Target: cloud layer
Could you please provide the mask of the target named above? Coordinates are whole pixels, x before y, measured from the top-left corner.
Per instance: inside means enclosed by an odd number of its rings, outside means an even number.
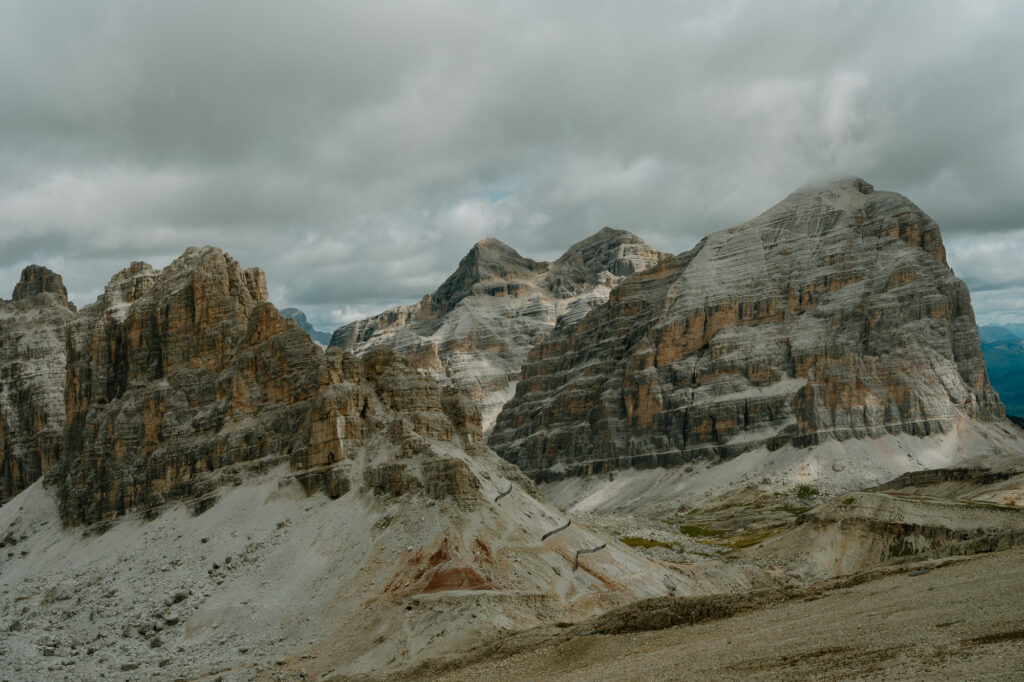
[[[608,2],[274,2],[269,0],[88,3],[13,1],[0,6],[0,281],[12,286],[25,263],[40,262],[62,273],[76,303],[88,304],[111,275],[134,259],[164,265],[191,244],[216,244],[244,263],[265,268],[275,303],[303,308],[322,329],[416,298],[436,287],[475,241],[494,235],[533,258],[550,258],[606,224],[632,230],[660,249],[681,252],[705,234],[751,218],[808,180],[849,173],[909,196],[942,225],[954,268],[971,286],[981,321],[1023,319],[1024,178],[1024,6],[1010,2]]]

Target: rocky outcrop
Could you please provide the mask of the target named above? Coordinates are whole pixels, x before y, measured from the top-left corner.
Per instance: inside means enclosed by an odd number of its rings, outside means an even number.
[[[15,287],[12,298],[15,301],[31,300],[40,295],[46,293],[53,294],[58,301],[68,305],[68,294],[60,275],[43,266],[35,265],[29,265],[23,269],[19,282]]]
[[[283,317],[295,320],[302,330],[306,332],[314,341],[321,345],[326,346],[329,344],[332,336],[330,333],[317,330],[313,326],[308,320],[305,314],[302,310],[295,308],[284,308],[279,311]]]
[[[5,502],[25,488],[56,464],[61,452],[64,425],[65,329],[76,310],[68,300],[61,276],[42,266],[30,265],[24,269],[10,301],[0,300],[0,503]]]
[[[374,317],[342,326],[334,334],[330,345],[362,354],[374,346],[386,345],[406,354],[414,365],[468,393],[481,408],[485,430],[489,429],[502,405],[512,395],[522,365],[531,347],[547,335],[558,321],[580,320],[593,306],[606,300],[612,287],[627,276],[653,266],[664,256],[628,232],[606,228],[573,246],[554,263],[529,260],[496,239],[486,239],[476,244],[460,263],[456,271],[435,291],[414,305],[396,307]]]
[[[626,280],[583,320],[561,324],[531,352],[515,394],[500,415],[488,443],[504,457],[542,478],[630,467],[677,465],[699,458],[717,461],[759,448],[804,447],[828,441],[902,434],[926,435],[949,432],[963,419],[1002,420],[1004,410],[988,382],[968,290],[947,266],[938,226],[914,204],[898,194],[876,191],[863,180],[852,179],[800,190],[752,221],[707,237],[692,249]]]
[[[883,564],[908,562],[1005,550],[1024,543],[1024,510],[1017,506],[977,502],[973,500],[876,492],[852,492],[831,500],[799,516],[796,527],[781,534],[749,553],[786,563],[789,572],[807,579],[818,579],[857,573]]]
[[[216,248],[190,249],[161,271],[137,262],[115,276],[95,303],[80,311],[68,328],[64,451],[56,467],[0,510],[0,547],[16,547],[0,565],[0,611],[25,617],[12,640],[14,674],[43,679],[52,655],[68,656],[67,674],[84,679],[123,674],[126,657],[135,676],[198,678],[213,670],[263,667],[266,660],[293,657],[315,676],[377,672],[483,641],[509,629],[572,621],[634,599],[674,593],[695,594],[771,582],[764,570],[705,562],[682,571],[654,561],[585,528],[532,494],[532,482],[485,446],[479,410],[467,396],[415,369],[395,350],[381,346],[357,356],[337,348],[322,349],[269,303],[262,272],[246,269]],[[103,655],[78,656],[69,652],[85,640]],[[169,660],[164,650],[186,646],[192,654]],[[75,610],[59,604],[76,594]],[[273,598],[251,600],[268,589]]]
[[[472,453],[483,449],[479,415],[464,397],[434,384],[385,348],[367,355],[362,361],[335,348],[326,354],[291,320],[284,319],[268,301],[264,274],[256,268],[245,270],[217,248],[191,249],[161,272],[138,262],[114,276],[97,302],[82,309],[68,330],[65,455],[51,479],[59,485],[61,509],[66,524],[105,521],[133,509],[151,510],[180,499],[200,499],[214,494],[232,468],[249,461],[265,467],[281,462],[303,472],[306,487],[342,491],[352,486],[341,471],[325,470],[356,457],[364,443],[375,442],[374,457],[386,461],[420,457],[415,466],[403,465],[404,476],[415,478],[429,494],[459,497],[470,484],[459,472],[427,464],[438,442]],[[384,486],[381,490],[398,494],[405,490]]]

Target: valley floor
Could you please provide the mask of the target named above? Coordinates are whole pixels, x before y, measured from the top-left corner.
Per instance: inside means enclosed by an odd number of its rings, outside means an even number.
[[[859,584],[810,595],[719,620],[652,631],[610,635],[559,632],[550,628],[532,635],[535,640],[511,656],[447,662],[448,671],[429,673],[421,668],[414,675],[419,679],[460,680],[665,680],[684,679],[749,680],[806,679],[1024,679],[1024,548],[900,568],[900,572]]]

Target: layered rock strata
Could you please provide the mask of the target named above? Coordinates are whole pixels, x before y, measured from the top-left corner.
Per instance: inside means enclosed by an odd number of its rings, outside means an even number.
[[[68,656],[86,637],[99,656],[77,656],[65,668],[72,677],[90,679],[134,669],[136,676],[201,678],[213,670],[260,668],[270,651],[278,661],[291,658],[317,675],[379,671],[481,641],[512,629],[575,620],[630,600],[657,595],[706,593],[767,583],[769,576],[755,567],[730,567],[708,562],[681,571],[649,559],[576,523],[532,494],[532,482],[484,446],[479,408],[463,393],[434,381],[387,346],[368,350],[361,358],[336,348],[323,350],[268,302],[263,272],[242,267],[216,248],[190,249],[161,271],[139,262],[115,275],[96,302],[80,311],[67,330],[66,421],[63,456],[46,476],[0,510],[0,546],[17,545],[0,566],[0,612],[26,616],[12,632],[12,671],[41,678],[53,655]],[[189,656],[168,660],[163,650],[188,646]],[[76,594],[74,614],[58,603]],[[116,668],[128,657],[133,668]]]
[[[651,267],[665,257],[629,232],[607,228],[574,245],[553,263],[529,260],[496,239],[486,239],[476,244],[460,263],[456,271],[435,291],[414,305],[396,307],[374,317],[342,326],[334,334],[330,344],[360,354],[377,345],[387,345],[409,356],[414,365],[468,393],[481,408],[485,430],[489,429],[502,405],[512,395],[522,365],[531,347],[547,335],[559,320],[572,321],[582,318],[592,307],[606,300],[612,287],[627,276]]]
[[[453,389],[444,390],[385,350],[367,355],[362,361],[337,349],[325,354],[293,320],[284,319],[268,301],[264,274],[256,268],[245,270],[215,247],[189,250],[161,272],[137,262],[115,276],[95,303],[82,309],[68,330],[65,456],[51,480],[59,484],[62,514],[69,525],[107,520],[132,509],[153,509],[174,500],[203,498],[223,483],[222,471],[243,461],[286,462],[294,469],[311,471],[353,459],[362,443],[379,440],[376,457],[428,455],[435,441],[472,453],[483,448],[478,413]],[[431,495],[462,495],[458,467],[426,462],[421,473],[399,462],[364,471],[366,485],[395,493],[422,486]],[[338,493],[352,484],[334,473],[317,482]]]
[[[56,464],[62,449],[64,421],[65,330],[75,312],[74,305],[70,303],[61,276],[42,266],[30,265],[24,269],[10,301],[0,300],[0,503],[5,502],[28,486]]]
[[[989,385],[967,287],[948,268],[938,225],[900,194],[878,191],[862,180],[850,179],[824,186],[799,190],[757,218],[705,238],[696,247],[626,280],[583,320],[560,325],[530,353],[515,394],[500,415],[488,442],[499,454],[542,479],[618,468],[675,465],[702,458],[714,461],[759,448],[806,447],[827,441],[905,433],[923,436],[951,431],[961,419],[1002,420],[1005,410]]]

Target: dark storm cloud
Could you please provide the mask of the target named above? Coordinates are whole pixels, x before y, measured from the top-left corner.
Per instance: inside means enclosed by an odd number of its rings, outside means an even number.
[[[1018,67],[1024,60],[1024,10],[1014,3],[848,2],[535,3],[409,2],[7,2],[0,4],[0,276],[12,286],[24,264],[39,261],[61,271],[78,304],[88,303],[114,271],[139,258],[163,266],[190,244],[212,243],[267,271],[275,303],[303,307],[324,328],[398,302],[411,302],[438,285],[475,241],[494,235],[534,258],[550,258],[606,224],[633,230],[660,249],[680,252],[708,232],[747,220],[811,179],[848,173],[908,195],[939,222],[950,245],[950,262],[973,288],[981,319],[1015,316],[1014,291],[1024,291],[1024,277],[1006,255],[1020,253],[1024,222],[1024,89]]]

